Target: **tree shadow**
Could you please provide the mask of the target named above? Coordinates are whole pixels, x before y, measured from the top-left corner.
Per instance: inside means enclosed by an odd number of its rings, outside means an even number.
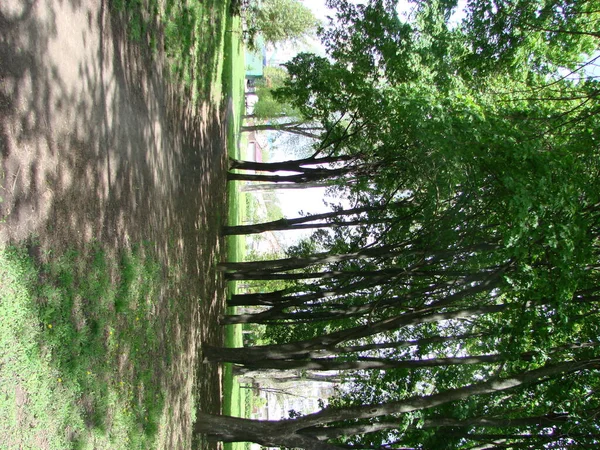
[[[193,392],[203,411],[220,411],[219,373],[198,363],[200,341],[221,344],[222,334],[215,318],[222,312],[224,283],[215,270],[225,246],[218,233],[226,212],[226,161],[225,106],[201,99],[195,111],[190,107],[189,90],[165,81],[171,79],[162,50],[165,41],[158,27],[152,30],[158,40],[155,49],[145,38],[135,43],[128,34],[128,14],[112,7],[111,1],[57,0],[42,3],[34,0],[5,0],[0,7],[0,148],[3,160],[0,175],[0,243],[21,241],[34,234],[43,249],[62,250],[98,243],[116,256],[120,250],[142,242],[150,243],[165,272],[177,267],[177,282],[164,287],[156,301],[156,308],[164,325],[161,340],[164,347],[163,359],[157,354],[160,378],[165,390],[165,410],[175,412],[161,431],[163,448],[188,448],[191,437],[190,411]],[[204,75],[215,69],[215,51],[196,63],[195,69]],[[217,24],[207,30],[206,45],[221,45]]]

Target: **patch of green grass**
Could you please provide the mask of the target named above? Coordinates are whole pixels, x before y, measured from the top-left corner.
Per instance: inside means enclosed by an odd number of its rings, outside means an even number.
[[[114,11],[120,14],[124,14],[126,19],[128,36],[135,42],[149,44],[151,49],[155,51],[157,47],[156,26],[156,22],[159,17],[159,0],[113,0],[111,4]]]
[[[157,31],[162,28],[164,50],[168,60],[171,75],[174,81],[181,82],[192,103],[194,109],[202,99],[220,102],[222,93],[223,53],[226,31],[226,21],[229,3],[217,0],[113,0],[112,7],[114,12],[124,17],[129,38],[134,42],[148,46],[154,53],[158,48],[161,32]]]
[[[241,25],[239,17],[229,17],[226,28],[227,32],[225,40],[225,62],[223,68],[223,82],[224,90],[228,97],[230,106],[229,110],[227,135],[228,139],[228,152],[231,157],[240,159],[240,132],[244,110],[244,89],[245,69],[243,47],[241,39]],[[237,381],[233,375],[231,365],[227,363],[224,368],[223,381],[224,400],[223,409],[224,414],[242,417],[249,417],[252,407],[252,394],[248,389],[244,389]],[[245,194],[240,191],[240,182],[228,182],[229,215],[228,222],[233,225],[244,223],[248,215]],[[242,261],[246,253],[246,241],[245,236],[230,236],[228,240],[228,261]],[[243,347],[243,334],[241,325],[226,327],[225,344],[231,347]],[[250,447],[247,443],[226,443],[223,447],[227,450],[244,450]],[[228,289],[230,295],[238,290],[236,282],[230,282]],[[234,308],[227,311],[234,312]]]
[[[99,245],[93,245],[81,252],[72,250],[60,255],[43,255],[37,260],[29,255],[27,245],[0,249],[0,392],[0,440],[10,448],[47,448],[60,449],[76,448],[147,449],[153,446],[162,412],[163,400],[161,389],[156,380],[152,359],[158,351],[157,334],[159,327],[153,311],[153,301],[157,296],[162,282],[160,269],[146,247],[140,246],[121,254],[119,258],[110,257]]]
[[[226,24],[226,33],[224,49],[223,85],[223,89],[231,99],[232,108],[228,133],[228,136],[232,138],[231,142],[235,142],[235,147],[230,147],[229,152],[239,152],[240,131],[242,123],[242,118],[245,111],[245,99],[244,95],[245,87],[245,62],[244,47],[242,39],[242,26],[240,16],[228,16]]]
[[[226,27],[229,31],[225,44],[225,59],[223,75],[223,85],[230,100],[231,107],[229,111],[227,134],[228,153],[232,158],[241,159],[240,142],[240,133],[244,111],[244,91],[245,69],[243,46],[241,38],[241,23],[239,17],[229,17]],[[243,224],[247,217],[245,193],[240,192],[240,182],[228,182],[229,225]],[[228,261],[242,261],[246,251],[245,236],[233,236],[228,238]]]
[[[252,409],[252,394],[250,390],[243,387],[233,375],[231,364],[225,364],[223,374],[223,414],[239,417],[249,417]],[[229,347],[239,347],[243,346],[243,339],[242,326],[237,325],[235,326],[227,326],[225,345]],[[236,442],[234,443],[224,443],[224,450],[248,450],[250,443]]]
[[[223,48],[226,29],[226,22],[228,3],[215,0],[165,0],[160,16],[165,32],[165,50],[169,60],[172,74],[178,79],[183,81],[185,88],[190,91],[193,108],[202,99],[220,100],[222,92],[221,80],[223,68]]]

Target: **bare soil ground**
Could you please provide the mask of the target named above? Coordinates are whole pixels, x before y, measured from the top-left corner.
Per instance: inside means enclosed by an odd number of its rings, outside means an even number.
[[[0,243],[17,242],[34,235],[40,242],[40,250],[58,251],[97,242],[115,253],[137,242],[151,242],[164,268],[178,263],[185,275],[180,282],[167,287],[157,302],[157,312],[173,332],[161,337],[165,347],[170,346],[173,359],[168,363],[158,354],[156,362],[172,419],[160,433],[161,447],[170,449],[189,448],[191,436],[190,408],[193,374],[196,369],[197,398],[205,412],[216,412],[220,409],[219,375],[214,367],[197,364],[201,341],[219,344],[222,340],[216,317],[223,310],[223,283],[214,270],[224,249],[218,231],[225,216],[225,182],[226,162],[224,110],[221,106],[203,102],[192,112],[181,89],[167,82],[167,68],[159,51],[153,53],[147,46],[132,43],[125,33],[125,20],[112,10],[109,2],[101,0],[1,0],[0,5],[0,148],[2,156],[0,171]],[[168,308],[168,298],[177,298],[176,311]]]

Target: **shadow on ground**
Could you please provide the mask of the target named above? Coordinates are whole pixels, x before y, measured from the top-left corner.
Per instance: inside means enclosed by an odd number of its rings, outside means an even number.
[[[226,161],[224,116],[221,105],[200,102],[197,111],[190,111],[183,91],[166,82],[169,77],[160,51],[154,52],[146,44],[131,44],[126,35],[123,17],[106,1],[82,0],[3,0],[0,9],[0,148],[2,155],[0,178],[0,243],[20,241],[33,235],[38,238],[42,249],[62,250],[95,242],[115,252],[139,242],[150,242],[165,270],[176,264],[184,270],[179,282],[165,288],[156,302],[156,311],[164,322],[162,344],[173,356],[169,364],[157,354],[157,376],[165,391],[166,407],[172,415],[161,435],[162,448],[189,448],[191,436],[190,399],[200,342],[220,343],[221,333],[215,321],[223,306],[223,284],[214,271],[224,246],[217,233],[225,214],[225,177]],[[217,412],[220,406],[218,375],[214,369],[199,365],[197,398],[207,412]],[[175,299],[175,309],[169,308],[169,299]]]

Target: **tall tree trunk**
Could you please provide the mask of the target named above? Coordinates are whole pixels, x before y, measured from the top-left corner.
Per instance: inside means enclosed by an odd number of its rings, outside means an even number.
[[[317,264],[329,264],[353,260],[359,260],[377,258],[389,258],[393,256],[416,256],[427,257],[428,262],[434,261],[439,262],[450,256],[456,256],[466,252],[472,253],[496,249],[498,245],[490,244],[481,244],[447,250],[423,249],[406,249],[406,244],[389,244],[376,247],[365,247],[358,251],[340,254],[319,253],[306,257],[295,257],[261,261],[229,262],[219,264],[219,269],[234,272],[249,272],[254,271],[261,272],[274,271],[278,272],[304,268]]]
[[[359,260],[363,259],[387,257],[401,253],[402,245],[386,245],[377,247],[367,247],[355,252],[341,254],[319,253],[306,257],[296,257],[259,261],[235,262],[228,262],[219,264],[218,269],[235,272],[276,270],[278,271],[298,269],[317,264],[327,264],[341,262],[355,259]]]
[[[225,279],[230,280],[299,280],[322,279],[334,279],[343,278],[347,279],[356,278],[379,278],[388,280],[399,279],[403,276],[410,277],[426,277],[445,276],[459,278],[466,277],[470,277],[476,280],[478,279],[472,272],[456,270],[412,270],[408,268],[395,267],[397,268],[385,268],[378,270],[351,270],[353,271],[334,270],[318,272],[283,273],[267,271],[231,272],[225,274]],[[487,277],[489,273],[481,273],[479,279]]]
[[[498,428],[538,427],[545,428],[555,425],[561,425],[573,421],[582,420],[578,414],[575,418],[569,414],[557,413],[552,413],[544,416],[511,418],[495,417],[476,417],[459,420],[454,418],[441,417],[428,419],[424,419],[422,422],[416,421],[410,427],[429,428],[439,428],[443,427],[462,428],[483,428],[487,427]],[[331,429],[324,428],[315,436],[322,440],[334,438],[340,435],[354,435],[370,433],[394,429],[398,427],[398,420],[381,420],[375,423],[367,423],[336,427]],[[586,412],[585,415],[591,418],[593,415]],[[598,413],[598,408],[593,413],[594,415]],[[443,433],[449,433],[445,429]]]
[[[234,375],[237,376],[240,383],[248,383],[266,381],[273,384],[282,385],[291,384],[299,382],[311,381],[323,383],[338,384],[353,377],[343,377],[339,375],[331,375],[310,371],[293,371],[269,370],[255,370],[240,366],[233,365],[233,369]]]
[[[280,131],[303,136],[315,139],[319,139],[321,134],[319,131],[323,131],[323,127],[313,126],[302,126],[303,122],[287,122],[289,123],[277,124],[263,124],[242,126],[240,132],[265,131]],[[247,116],[244,118],[250,118],[255,116]]]
[[[537,369],[518,373],[505,378],[484,381],[426,396],[418,395],[403,400],[384,403],[341,408],[329,408],[291,420],[273,421],[263,421],[222,416],[216,416],[203,413],[198,413],[193,432],[205,434],[210,438],[226,442],[245,441],[254,442],[264,446],[300,448],[311,450],[331,450],[340,448],[319,439],[320,433],[327,432],[325,439],[344,435],[331,436],[334,429],[344,431],[344,427],[326,426],[330,424],[359,419],[371,419],[379,417],[402,414],[439,406],[455,401],[463,400],[473,396],[497,393],[508,391],[548,378],[578,371],[592,369],[597,370],[600,366],[600,358],[580,361],[568,361],[557,364],[543,366]]]
[[[423,359],[415,360],[396,360],[384,358],[360,358],[357,360],[347,361],[330,358],[316,358],[297,360],[257,360],[253,362],[243,364],[247,368],[257,370],[263,368],[279,370],[301,370],[324,371],[337,370],[410,369],[432,367],[497,363],[507,361],[513,357],[505,355],[487,355]],[[529,353],[524,353],[518,357],[524,361],[532,360],[533,354]]]
[[[406,305],[412,298],[425,296],[422,290],[414,290],[400,297],[394,297],[379,299],[359,305],[340,307],[336,305],[331,306],[336,309],[315,312],[299,312],[285,313],[284,309],[301,306],[309,307],[308,303],[317,300],[353,292],[357,290],[375,286],[390,280],[383,277],[381,278],[373,278],[343,286],[332,290],[296,296],[282,297],[270,303],[266,301],[262,305],[272,305],[269,309],[255,313],[224,316],[221,320],[221,324],[262,323],[266,324],[283,320],[290,322],[320,321],[324,319],[340,319],[369,314],[375,309],[382,311],[387,308],[400,308]],[[501,279],[499,274],[494,274],[483,282],[476,285],[470,285],[464,289],[458,290],[460,285],[453,282],[454,292],[446,297],[445,300],[436,302],[438,308],[465,297],[490,290],[499,285]],[[476,278],[467,278],[463,281],[463,285],[472,283]],[[428,286],[429,293],[434,290],[432,286]]]
[[[305,216],[287,219],[283,218],[273,221],[253,225],[227,226],[223,227],[223,234],[228,235],[241,235],[259,233],[270,231],[282,231],[290,228],[295,225],[340,218],[369,212],[382,211],[389,207],[395,206],[399,206],[407,204],[409,200],[387,204],[371,206],[365,206]]]
[[[564,424],[565,422],[581,420],[583,418],[592,418],[597,416],[600,412],[600,407],[595,409],[579,413],[575,416],[564,413],[552,413],[540,416],[510,418],[480,417],[470,418],[461,420],[452,418],[439,418],[425,419],[421,426],[425,428],[450,427],[488,427],[497,428],[526,427],[533,426],[548,427],[555,425]]]
[[[326,188],[331,186],[328,182],[313,182],[311,183],[303,183],[299,184],[295,183],[274,183],[258,184],[254,183],[250,184],[246,184],[241,187],[241,192],[259,192],[281,190],[309,189],[318,188]]]
[[[254,181],[280,183],[307,183],[325,180],[332,179],[348,174],[358,169],[354,167],[345,167],[347,168],[331,169],[314,169],[308,170],[304,173],[283,176],[277,175],[250,174],[242,173],[236,173],[228,172],[227,177],[228,181]]]
[[[228,416],[217,416],[199,412],[194,427],[194,434],[204,434],[210,440],[225,442],[252,442],[267,447],[301,448],[309,450],[339,450],[341,448],[299,433],[290,426],[291,421],[264,421],[239,418]]]
[[[569,361],[556,364],[548,364],[536,369],[515,374],[505,378],[488,380],[475,384],[465,386],[426,396],[419,395],[402,400],[381,404],[350,407],[342,409],[326,408],[319,412],[298,418],[299,425],[305,427],[313,427],[328,423],[347,420],[362,419],[368,419],[395,414],[400,414],[439,406],[449,402],[466,399],[474,395],[490,394],[505,391],[536,382],[543,379],[584,370],[598,370],[600,366],[600,358]]]
[[[403,327],[462,318],[467,318],[478,315],[496,313],[506,309],[511,305],[501,304],[467,308],[448,312],[431,312],[433,308],[428,307],[419,311],[407,313],[384,319],[365,325],[361,325],[319,336],[307,340],[283,344],[276,344],[243,348],[218,348],[204,345],[204,356],[207,361],[222,362],[229,362],[244,365],[251,365],[261,360],[298,360],[321,356],[320,352],[332,349],[337,345],[348,340],[358,339]],[[267,369],[267,362],[263,365]]]
[[[355,159],[355,156],[347,155],[339,155],[341,156],[315,157],[311,157],[302,159],[282,161],[280,162],[259,162],[243,160],[238,160],[233,158],[229,158],[229,166],[230,170],[234,169],[243,170],[250,170],[268,172],[286,171],[293,172],[305,172],[305,166],[324,165],[351,161]]]

